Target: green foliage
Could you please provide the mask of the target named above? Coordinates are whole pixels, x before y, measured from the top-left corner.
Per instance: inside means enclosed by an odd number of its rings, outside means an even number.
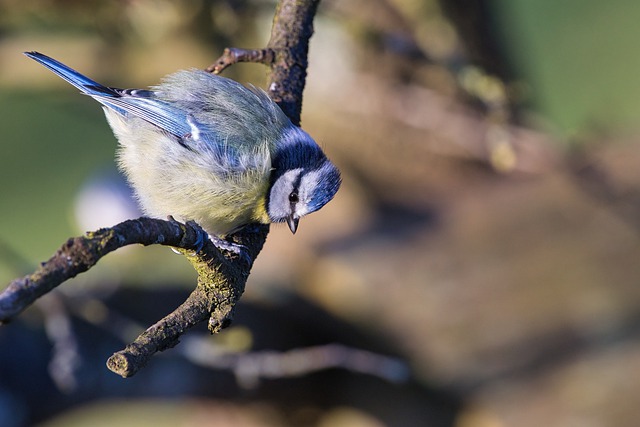
[[[595,126],[609,128],[632,125],[640,114],[640,87],[637,83],[637,71],[640,66],[640,58],[637,54],[638,26],[640,19],[640,3],[634,0],[618,0],[606,2],[598,0],[492,0],[497,16],[496,31],[501,34],[503,42],[518,72],[528,83],[531,98],[538,110],[563,134],[568,136]]]
[[[65,239],[79,233],[72,225],[71,210],[74,194],[93,170],[112,164],[116,143],[108,128],[101,111],[91,100],[78,96],[72,90],[69,95],[73,100],[59,93],[4,91],[0,99],[0,115],[3,119],[3,138],[0,144],[0,188],[2,212],[0,223],[0,241],[32,262],[39,262],[49,257]],[[7,271],[7,266],[0,262],[0,277],[6,281],[17,273]]]

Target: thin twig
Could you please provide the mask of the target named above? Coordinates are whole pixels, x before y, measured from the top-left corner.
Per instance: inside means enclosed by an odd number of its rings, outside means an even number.
[[[273,63],[275,56],[275,50],[270,48],[260,49],[246,49],[230,47],[225,49],[222,55],[215,62],[205,69],[205,71],[216,74],[220,74],[225,69],[232,65],[242,62],[260,63],[269,66]]]

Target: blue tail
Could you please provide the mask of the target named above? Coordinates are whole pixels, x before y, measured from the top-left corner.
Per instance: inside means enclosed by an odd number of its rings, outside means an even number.
[[[142,90],[125,90],[107,87],[87,77],[56,60],[38,52],[24,52],[24,54],[38,62],[77,88],[84,94],[89,95],[104,106],[117,112],[125,117],[132,115],[143,119],[180,138],[190,133],[196,125],[195,121],[189,117],[187,112],[156,97],[154,91]]]
[[[92,96],[110,96],[119,97],[120,95],[114,90],[98,83],[63,64],[56,60],[38,52],[33,51],[31,52],[24,52],[25,55],[35,60],[77,88],[83,93]]]

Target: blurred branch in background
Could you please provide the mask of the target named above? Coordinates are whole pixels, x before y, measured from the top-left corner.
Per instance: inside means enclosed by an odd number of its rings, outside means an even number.
[[[193,364],[209,369],[231,371],[235,376],[240,386],[247,388],[256,388],[261,380],[305,376],[322,370],[338,368],[378,377],[391,382],[401,383],[409,380],[409,367],[399,359],[339,344],[331,344],[292,349],[285,352],[271,351],[250,351],[249,346],[252,340],[245,328],[230,328],[224,340],[215,340],[208,336],[188,336],[175,350]],[[69,310],[75,315],[126,342],[130,341],[145,329],[142,325],[125,316],[115,312],[101,301],[86,295],[82,296],[76,295],[68,300]],[[56,364],[52,363],[52,375],[66,380],[61,384],[67,390],[74,378],[68,376],[68,370],[73,364]],[[74,347],[66,349],[73,351]],[[84,309],[91,306],[91,310]]]
[[[575,151],[569,154],[566,164],[568,173],[573,177],[578,188],[597,202],[604,208],[612,212],[635,229],[636,233],[640,236],[640,186],[622,182],[615,168],[600,160],[598,151],[602,149],[604,144],[600,142],[594,146],[588,142],[583,142],[576,147]]]
[[[408,366],[398,359],[351,347],[338,344],[330,344],[289,350],[285,352],[266,351],[256,352],[245,352],[237,354],[220,354],[221,349],[210,342],[194,338],[185,343],[185,348],[182,353],[191,361],[199,365],[215,369],[228,369],[234,373],[240,385],[247,388],[256,387],[260,379],[272,379],[298,377],[310,374],[321,370],[338,368],[357,373],[371,375],[395,383],[407,382],[410,378]]]
[[[489,165],[498,172],[517,172],[529,174],[565,173],[575,178],[579,189],[601,200],[605,206],[637,224],[633,219],[640,201],[640,190],[618,188],[589,144],[578,144],[581,148],[575,151],[559,137],[544,129],[533,127],[526,123],[525,91],[497,38],[495,12],[489,2],[480,0],[407,2],[376,1],[360,2],[328,1],[325,9],[334,19],[345,21],[360,40],[372,48],[358,58],[363,71],[356,82],[337,94],[342,100],[335,104],[345,113],[374,117],[382,127],[401,127],[413,129],[419,132],[403,136],[405,145],[410,144],[415,152],[429,151],[437,155]],[[419,163],[425,158],[418,156],[412,159]]]
[[[542,173],[549,165],[539,163],[542,157],[549,157],[549,137],[541,133],[534,138],[522,138],[522,133],[535,134],[532,130],[520,130],[513,122],[513,92],[502,76],[506,75],[504,68],[493,62],[501,59],[495,50],[480,56],[473,54],[476,40],[487,41],[490,49],[492,39],[484,33],[472,32],[478,29],[450,19],[435,0],[423,2],[391,2],[387,0],[379,0],[371,2],[358,1],[350,2],[330,1],[328,10],[336,20],[345,20],[359,29],[360,38],[372,47],[378,55],[364,59],[363,68],[376,68],[376,75],[382,75],[383,85],[405,87],[398,96],[389,98],[390,93],[379,94],[378,99],[403,99],[410,108],[421,107],[409,112],[392,102],[390,110],[383,113],[408,121],[410,125],[423,127],[426,132],[435,132],[435,137],[445,136],[446,142],[437,148],[437,152],[471,157],[486,163],[499,172],[522,171]],[[459,123],[475,113],[459,107],[448,116],[443,113],[450,111],[451,95],[457,93],[481,106],[482,129],[479,133],[475,123]],[[454,5],[444,1],[445,10],[451,12],[465,11],[464,19],[486,23],[486,14],[478,14],[479,8],[467,10],[466,5]],[[411,98],[412,92],[424,92],[426,86],[435,90],[440,96]],[[462,151],[441,149],[448,144],[456,144]],[[455,138],[446,138],[447,134],[453,135],[461,127]],[[440,103],[440,97],[447,98],[447,103]],[[469,32],[459,36],[458,29]],[[467,41],[473,45],[464,46]],[[432,125],[438,123],[438,130]],[[378,83],[371,87],[381,87]],[[464,37],[473,33],[473,37]]]

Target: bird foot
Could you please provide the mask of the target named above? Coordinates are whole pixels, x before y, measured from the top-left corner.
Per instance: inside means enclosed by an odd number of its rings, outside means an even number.
[[[210,234],[209,239],[219,250],[235,254],[242,258],[246,262],[249,264],[251,263],[251,258],[248,253],[246,246],[237,243],[231,242],[220,237],[211,235]]]

